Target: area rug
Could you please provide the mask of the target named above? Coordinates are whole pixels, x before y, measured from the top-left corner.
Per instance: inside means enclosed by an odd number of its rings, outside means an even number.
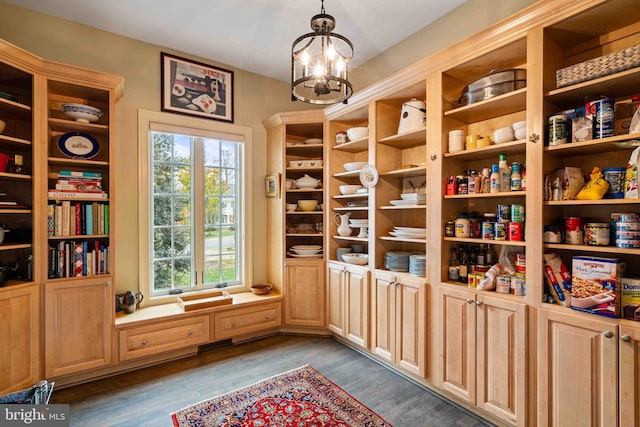
[[[240,389],[190,406],[172,414],[174,426],[179,427],[223,427],[321,427],[392,427],[390,424],[310,366],[306,365],[302,367],[270,378]]]

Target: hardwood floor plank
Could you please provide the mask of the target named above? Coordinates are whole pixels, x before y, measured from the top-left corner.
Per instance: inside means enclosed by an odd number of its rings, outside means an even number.
[[[255,341],[213,349],[195,356],[64,389],[55,389],[50,403],[69,403],[71,410],[71,426],[124,427],[148,427],[171,426],[170,414],[178,409],[251,384],[275,375],[309,364],[364,404],[379,414],[395,427],[478,427],[491,425],[428,391],[358,352],[331,338],[277,335]]]

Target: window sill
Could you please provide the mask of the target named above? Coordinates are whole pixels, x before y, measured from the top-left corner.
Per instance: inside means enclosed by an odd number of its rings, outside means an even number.
[[[278,301],[282,301],[282,294],[276,291],[264,296],[257,296],[250,292],[243,292],[232,294],[233,300],[232,304],[190,311],[186,312],[181,309],[177,302],[140,308],[131,314],[120,313],[116,313],[115,324],[117,329],[145,323],[152,323],[161,320],[167,320],[189,316],[199,315],[235,309],[242,307],[248,307],[265,303]]]

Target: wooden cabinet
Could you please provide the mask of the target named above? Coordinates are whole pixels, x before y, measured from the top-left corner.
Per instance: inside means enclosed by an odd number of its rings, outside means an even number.
[[[615,426],[618,418],[618,328],[615,322],[600,316],[576,315],[556,309],[541,309],[538,314],[539,322],[539,372],[545,374],[539,376],[538,390],[539,426]],[[630,365],[628,373],[622,375],[638,376]],[[625,426],[634,424],[620,424]]]
[[[45,309],[44,314],[44,376],[49,378],[76,373],[112,364],[112,331],[114,320],[113,300],[114,300],[110,276],[78,280],[46,282],[44,286]]]
[[[371,348],[372,352],[382,358],[395,364],[400,368],[421,377],[425,377],[426,367],[426,309],[427,301],[426,280],[418,278],[379,270],[373,272],[371,317],[372,315]]]
[[[620,412],[619,427],[630,426],[636,427],[640,426],[640,413],[638,409],[640,406],[640,324],[621,323],[619,331],[619,372],[620,376],[619,391],[619,410]]]
[[[120,330],[118,334],[119,346],[119,360],[124,361],[161,353],[182,348],[200,345],[212,341],[210,330],[210,315],[203,315],[172,321]]]
[[[284,325],[290,325],[316,327],[325,327],[325,295],[324,272],[324,261],[320,260],[296,260],[290,259],[286,261],[285,270],[284,293]]]
[[[41,379],[40,366],[40,324],[41,320],[40,287],[34,284],[27,285],[13,286],[0,293],[0,323],[2,327],[0,331],[0,346],[2,350],[0,358],[0,394],[30,387]]]
[[[334,333],[363,348],[369,348],[369,270],[365,267],[352,266],[332,261],[327,263],[327,284],[328,328]]]
[[[438,332],[438,385],[445,390],[514,425],[526,425],[526,386],[527,368],[526,357],[527,329],[526,304],[499,298],[487,293],[477,293],[460,289],[449,285],[443,285],[438,292],[438,323],[442,326]]]
[[[218,341],[277,327],[282,325],[282,317],[281,315],[282,307],[280,303],[270,303],[252,307],[238,308],[215,312],[213,318],[214,340]]]
[[[322,111],[301,111],[277,114],[262,122],[267,131],[267,170],[269,174],[276,174],[283,180],[277,184],[282,190],[282,197],[267,199],[267,239],[269,246],[267,252],[267,280],[284,294],[284,321],[287,326],[316,328],[325,326],[324,241],[325,229],[324,193],[326,188],[324,154],[324,116]],[[297,203],[302,200],[308,200],[316,204],[315,209],[304,210]],[[295,181],[306,176],[310,183],[298,186]]]

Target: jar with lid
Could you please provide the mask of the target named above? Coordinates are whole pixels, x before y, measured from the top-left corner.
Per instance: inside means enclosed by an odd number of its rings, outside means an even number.
[[[473,238],[480,238],[481,236],[481,218],[475,213],[473,213],[468,216],[470,223],[470,237]]]
[[[491,183],[490,179],[491,173],[491,169],[489,168],[483,168],[482,171],[481,184],[480,193],[490,193],[491,189]]]
[[[444,233],[445,237],[455,237],[455,221],[453,220],[450,220],[446,221],[445,226]]]
[[[457,194],[468,194],[468,177],[464,175],[457,175],[456,177],[457,189]]]
[[[21,174],[25,173],[24,169],[23,156],[21,155],[16,154],[15,156],[14,154],[14,164],[12,170],[13,173],[17,174]]]
[[[522,180],[522,176],[520,170],[520,165],[517,161],[512,163],[511,172],[511,185],[510,190],[513,191],[519,191],[523,188],[521,188]]]
[[[464,214],[459,214],[455,221],[455,237],[460,238],[469,238],[471,234],[471,229],[470,225],[471,223],[468,217],[468,215]]]
[[[468,194],[473,194],[478,193],[480,192],[481,180],[479,175],[477,171],[475,170],[470,170],[468,174]]]
[[[497,214],[488,212],[484,213],[482,222],[481,227],[481,239],[494,239],[494,224],[496,221]]]

